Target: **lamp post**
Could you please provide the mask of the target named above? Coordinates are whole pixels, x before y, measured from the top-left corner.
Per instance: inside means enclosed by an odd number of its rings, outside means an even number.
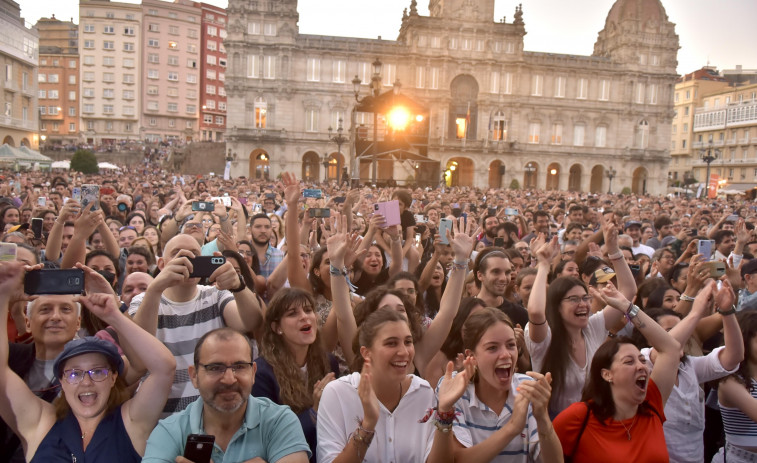
[[[701,160],[707,164],[706,175],[705,181],[707,186],[707,197],[709,197],[710,185],[710,164],[718,158],[720,154],[720,150],[713,148],[711,141],[706,148],[700,149],[700,156]]]
[[[608,193],[612,193],[612,181],[615,176],[616,176],[617,172],[614,168],[610,167],[606,172],[606,176],[608,177],[609,181]]]
[[[367,98],[375,98],[380,94],[382,77],[381,74],[383,63],[377,58],[372,64],[373,72],[370,85],[370,93],[366,97],[360,98],[360,87],[363,81],[356,75],[352,80],[355,100],[357,104],[353,108],[351,115],[351,134],[353,141],[351,145],[352,177],[353,181],[358,177],[358,164],[356,148],[356,129],[356,110],[357,106],[367,101]],[[378,115],[373,107],[373,141],[372,145],[373,163],[373,183],[377,178],[377,165],[375,157],[377,153],[376,140],[377,142],[377,131]]]
[[[333,130],[330,125],[328,129],[329,135],[329,140],[337,144],[338,150],[339,155],[341,156],[341,145],[350,139],[343,135],[343,119],[340,117],[338,120],[338,126],[336,131],[336,135],[333,135]],[[326,157],[323,162],[324,166],[326,170],[325,177],[325,181],[328,181],[328,157]],[[337,179],[338,181],[339,172],[337,172]]]

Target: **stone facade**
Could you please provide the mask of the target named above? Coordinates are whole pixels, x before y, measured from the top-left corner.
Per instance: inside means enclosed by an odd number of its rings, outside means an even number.
[[[494,0],[430,0],[428,16],[419,16],[415,0],[404,14],[398,40],[347,38],[298,34],[297,1],[259,2],[229,0],[228,37],[225,43],[230,63],[227,75],[228,112],[226,140],[233,159],[231,174],[272,177],[288,169],[317,180],[321,164],[326,163],[333,179],[350,163],[351,142],[337,154],[327,128],[337,128],[340,118],[353,138],[364,128],[370,134],[375,117],[354,110],[353,75],[361,80],[361,97],[367,94],[375,59],[382,61],[380,93],[389,92],[398,79],[402,93],[427,108],[428,138],[427,157],[433,162],[379,161],[374,175],[368,162],[353,170],[364,181],[377,174],[378,181],[429,179],[436,184],[443,172],[447,184],[483,187],[508,187],[515,180],[523,187],[600,192],[610,188],[605,169],[615,168],[614,192],[626,187],[638,193],[662,194],[667,186],[678,38],[659,0],[617,0],[609,12],[604,29],[600,31],[591,57],[523,51],[523,38],[526,33],[523,8],[517,7],[512,22],[494,21]],[[382,117],[377,118],[379,137],[385,125]]]

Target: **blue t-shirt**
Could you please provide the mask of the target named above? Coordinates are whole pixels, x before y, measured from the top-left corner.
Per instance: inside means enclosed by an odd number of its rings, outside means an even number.
[[[288,455],[298,452],[305,452],[310,456],[311,452],[295,414],[286,406],[278,405],[267,399],[249,396],[244,421],[230,441],[224,453],[216,444],[211,455],[214,463],[239,462],[259,457],[269,463],[273,463]],[[200,397],[184,410],[160,421],[148,439],[143,463],[174,463],[177,456],[183,455],[186,439],[191,434],[206,434],[202,421],[203,401]]]

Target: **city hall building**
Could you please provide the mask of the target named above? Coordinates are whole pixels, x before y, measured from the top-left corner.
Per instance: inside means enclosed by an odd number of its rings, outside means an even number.
[[[494,0],[429,0],[429,16],[419,16],[415,0],[403,14],[397,40],[349,38],[299,34],[297,0],[260,1],[230,0],[228,8],[228,36],[224,42],[230,60],[225,84],[228,101],[226,139],[232,175],[274,178],[285,170],[313,180],[342,179],[348,174],[363,181],[460,185],[480,187],[518,187],[598,192],[628,188],[637,193],[661,194],[666,191],[677,60],[678,37],[659,0],[616,0],[589,56],[524,51],[527,12],[517,6],[511,22],[494,20]],[[394,126],[391,103],[411,105],[409,124]],[[398,147],[391,144],[404,136],[402,130],[413,130],[414,140]]]

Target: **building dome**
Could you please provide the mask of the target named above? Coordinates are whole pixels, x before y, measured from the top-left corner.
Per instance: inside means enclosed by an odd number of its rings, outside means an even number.
[[[606,25],[612,23],[619,24],[626,20],[640,21],[642,24],[647,23],[651,23],[662,24],[668,20],[667,15],[664,8],[659,0],[617,0],[612,7],[607,17]]]

